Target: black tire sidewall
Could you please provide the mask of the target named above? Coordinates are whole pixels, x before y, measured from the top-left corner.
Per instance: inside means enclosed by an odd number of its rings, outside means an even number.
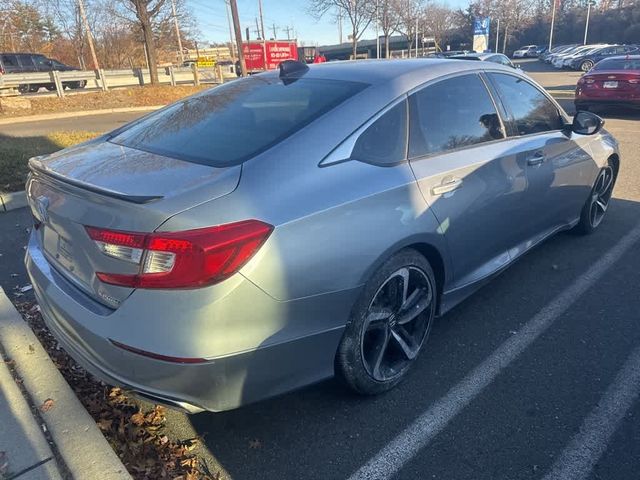
[[[404,378],[419,356],[429,336],[435,313],[437,294],[437,286],[432,268],[424,256],[412,249],[404,249],[391,257],[380,266],[367,282],[354,306],[336,355],[336,375],[353,390],[359,393],[371,395],[381,393],[394,387]],[[376,380],[370,376],[365,367],[361,347],[364,330],[365,319],[369,306],[382,284],[395,272],[404,267],[416,267],[423,271],[430,282],[434,296],[430,309],[427,330],[420,351],[408,366],[396,377],[384,382]]]
[[[605,212],[605,216],[598,226],[593,227],[590,220],[591,195],[592,196],[602,169],[600,169],[587,199],[581,211],[579,222],[573,230],[576,234],[586,235],[590,234],[597,230],[605,219],[607,214]],[[617,179],[617,172],[610,158],[607,161],[606,167],[612,168],[613,172],[613,180],[612,191],[615,186],[615,183]]]

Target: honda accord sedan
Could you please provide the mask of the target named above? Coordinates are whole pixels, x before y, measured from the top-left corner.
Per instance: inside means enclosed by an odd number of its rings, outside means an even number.
[[[595,114],[582,111],[571,120],[554,100],[524,73],[494,63],[443,59],[341,62],[309,66],[289,60],[274,71],[231,82],[180,101],[88,143],[31,160],[27,191],[34,222],[25,260],[46,323],[63,347],[85,368],[109,384],[119,385],[143,397],[191,412],[228,410],[336,375],[352,390],[366,395],[385,392],[406,377],[420,354],[429,354],[425,344],[433,322],[542,241],[563,229],[590,234],[603,223],[619,167],[618,145]]]

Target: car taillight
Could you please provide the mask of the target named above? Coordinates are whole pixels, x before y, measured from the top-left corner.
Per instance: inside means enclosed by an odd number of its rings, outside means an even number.
[[[104,283],[135,288],[197,288],[210,285],[221,281],[236,273],[259,249],[269,236],[273,229],[271,225],[255,220],[248,220],[235,223],[179,232],[159,232],[147,234],[109,230],[92,227],[85,227],[88,234],[95,242],[103,254],[139,265],[138,274],[122,274],[114,272],[96,272],[97,277]]]

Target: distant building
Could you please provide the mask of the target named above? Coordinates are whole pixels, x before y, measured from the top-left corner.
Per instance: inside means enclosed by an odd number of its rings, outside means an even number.
[[[318,49],[326,57],[328,61],[335,60],[347,60],[351,59],[352,53],[352,45],[350,41],[340,44],[320,46]],[[409,46],[406,36],[402,35],[390,36],[390,57],[401,57],[405,56]],[[376,58],[376,54],[377,48],[375,39],[371,40],[359,40],[357,47],[357,58]],[[435,51],[435,46],[432,41],[424,44],[424,53],[426,54]],[[381,35],[380,40],[381,58],[384,58],[385,52],[385,38]],[[419,55],[423,52],[423,46],[420,42],[418,50]],[[412,53],[415,46],[415,40],[412,41]]]

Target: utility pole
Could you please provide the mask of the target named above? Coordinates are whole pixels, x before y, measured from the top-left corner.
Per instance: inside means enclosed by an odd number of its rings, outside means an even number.
[[[380,59],[380,46],[379,25],[379,0],[376,0],[375,21],[376,44],[376,59]]]
[[[342,24],[342,14],[341,10],[338,10],[338,22],[339,44],[342,44],[343,37]]]
[[[262,6],[262,0],[258,0],[260,23],[262,41],[263,63],[265,70],[268,70],[267,60],[266,43],[266,37],[264,27],[263,15]]]
[[[229,8],[229,1],[225,0],[226,11],[229,31],[230,48],[231,52],[231,59],[235,58],[235,53],[233,35],[233,30],[230,12]]]
[[[419,29],[418,23],[418,19],[416,16],[416,22],[415,41],[415,58],[419,57],[418,56],[418,27]]]
[[[258,19],[259,18],[255,17],[255,23],[256,27],[254,31],[255,31],[257,40],[258,39],[261,39],[262,37],[261,31],[258,23]]]
[[[283,29],[286,31],[287,39],[288,40],[292,39],[290,37],[290,33],[292,29],[291,27],[287,26]]]
[[[584,45],[588,44],[587,43],[588,30],[590,17],[590,12],[592,5],[596,2],[593,0],[587,0],[587,3],[588,7],[586,20],[584,38]]]
[[[273,38],[275,41],[277,38],[277,28],[275,22],[272,26],[273,32],[274,37]]]
[[[552,13],[551,26],[549,40],[549,50],[553,49],[552,48],[552,44],[554,27],[555,22],[556,8],[557,0],[552,0],[553,2]]]
[[[497,21],[496,34],[496,42],[495,53],[498,53],[499,45],[499,32],[500,24],[500,20],[498,17]]]
[[[508,25],[509,27],[508,23],[505,27],[505,29],[503,41],[503,52],[501,53],[505,54],[506,50],[508,35]]]
[[[172,11],[176,33],[179,51],[180,53],[180,59],[181,63],[184,62],[184,54],[182,45],[180,32],[179,25],[177,17],[176,10],[175,0],[171,0]]]
[[[241,76],[247,76],[246,66],[243,49],[242,48],[242,37],[239,18],[236,0],[229,0],[232,16],[234,28],[236,44],[241,68]]]
[[[262,0],[258,0],[260,23],[261,32],[262,32],[261,36],[264,41],[266,37],[266,36],[264,28],[263,14],[262,5]]]
[[[92,58],[95,71],[100,69],[99,65],[95,51],[92,34],[88,22],[84,6],[83,0],[77,0],[78,2],[80,12],[84,25],[86,32]]]

